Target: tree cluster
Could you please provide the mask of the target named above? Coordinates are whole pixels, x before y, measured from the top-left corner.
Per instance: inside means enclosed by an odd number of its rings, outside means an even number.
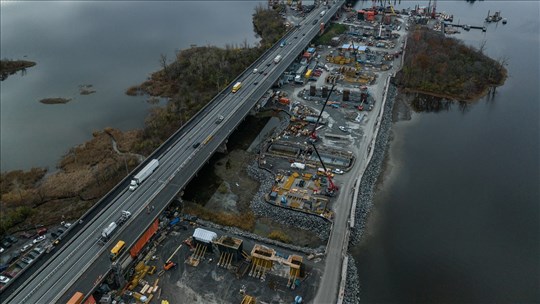
[[[283,20],[276,11],[257,7],[253,20],[256,32],[260,34],[262,38],[261,47],[251,47],[245,42],[241,45],[226,45],[224,49],[212,46],[188,48],[177,53],[174,62],[168,64],[166,58],[163,54],[160,59],[162,70],[152,74],[151,78],[139,86],[128,89],[128,94],[146,93],[152,96],[158,96],[170,98],[166,106],[154,108],[146,119],[142,139],[133,146],[138,153],[148,155],[200,110],[216,95],[227,86],[250,65],[270,46],[281,38],[285,31]]]
[[[253,16],[253,23],[255,32],[262,37],[261,44],[264,47],[269,47],[280,39],[286,33],[286,28],[284,24],[284,20],[279,13],[279,9],[265,9],[260,5],[256,7],[255,12]]]
[[[420,28],[411,33],[408,39],[403,68],[397,76],[397,83],[406,90],[451,97],[462,100],[469,100],[484,94],[488,88],[502,84],[506,77],[505,62],[492,59],[483,54],[483,49],[474,49],[455,39],[446,37],[440,33],[429,30],[425,28]]]

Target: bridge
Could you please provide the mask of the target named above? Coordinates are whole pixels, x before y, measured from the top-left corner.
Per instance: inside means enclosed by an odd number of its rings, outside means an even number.
[[[161,164],[152,175],[134,191],[128,191],[128,185],[132,175],[127,177],[113,189],[89,211],[81,217],[81,221],[71,227],[68,236],[38,265],[29,269],[16,280],[10,281],[0,297],[1,303],[65,303],[77,290],[89,295],[101,280],[111,271],[110,250],[119,240],[125,241],[128,248],[132,246],[174,198],[188,183],[218,148],[233,132],[258,101],[288,67],[302,52],[319,31],[321,22],[327,23],[346,0],[339,0],[327,7],[320,6],[307,15],[300,25],[290,30],[285,37],[287,44],[283,46],[276,44],[264,54],[233,82],[242,81],[243,87],[236,93],[231,93],[231,87],[224,89],[204,108],[161,146],[133,172],[137,172],[152,159],[158,158]],[[122,210],[130,211],[132,215],[128,222],[117,230],[110,241],[103,246],[98,245],[97,239],[103,228],[118,218]],[[127,249],[118,261],[130,258]],[[283,57],[279,63],[274,63],[274,58],[279,54]],[[254,68],[265,71],[265,74],[253,73]],[[146,210],[149,205],[156,207],[149,214]],[[216,123],[219,116],[225,117],[222,122]],[[322,11],[327,13],[320,15]]]

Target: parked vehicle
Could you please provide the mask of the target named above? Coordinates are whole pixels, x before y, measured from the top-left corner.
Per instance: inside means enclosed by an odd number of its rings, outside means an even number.
[[[11,279],[5,276],[1,275],[0,276],[0,283],[7,284],[10,280]]]
[[[5,239],[10,242],[12,243],[16,243],[20,240],[17,237],[10,235],[5,238]]]
[[[1,245],[2,247],[8,249],[6,248],[10,248],[12,244],[8,241],[7,240],[3,240],[1,243]]]
[[[152,174],[159,165],[159,161],[157,159],[153,159],[140,171],[133,178],[130,184],[129,189],[130,191],[134,191],[142,182]]]
[[[22,261],[27,264],[29,264],[33,262],[33,259],[28,256],[25,256],[21,258],[21,262]]]
[[[3,247],[0,247],[0,253],[3,253],[5,250]]]
[[[59,235],[62,235],[65,231],[65,229],[63,228],[58,228],[57,232],[58,232]]]
[[[337,174],[344,174],[344,171],[338,168],[336,168],[332,170],[332,173]]]
[[[34,244],[27,244],[23,246],[20,250],[20,252],[24,252],[31,248],[33,245]]]
[[[57,238],[58,236],[58,234],[54,232],[51,233],[51,238]]]
[[[42,227],[44,228],[39,228],[37,231],[38,236],[42,236],[46,234],[48,230],[46,229],[48,228],[46,228]]]
[[[31,251],[26,255],[32,258],[33,259],[35,259],[40,256],[40,253],[34,250]]]
[[[10,258],[8,259],[7,263],[10,264],[17,260],[20,256],[22,254],[18,251],[16,251],[12,253]]]
[[[32,250],[41,254],[45,252],[45,249],[38,246],[39,247],[37,247]]]
[[[72,224],[68,222],[62,221],[61,224],[63,226],[66,228],[69,228]]]
[[[45,240],[46,239],[46,235],[42,235],[33,240],[33,243],[36,244]]]

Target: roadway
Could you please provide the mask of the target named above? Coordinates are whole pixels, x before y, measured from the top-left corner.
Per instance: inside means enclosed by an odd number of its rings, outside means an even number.
[[[301,26],[290,31],[286,38],[287,44],[281,48],[275,46],[239,77],[243,87],[235,94],[228,92],[220,94],[218,100],[211,107],[199,113],[197,123],[174,138],[174,142],[170,143],[158,157],[160,165],[150,177],[135,191],[129,191],[124,180],[119,191],[115,191],[109,203],[100,210],[96,216],[86,218],[74,236],[64,242],[45,263],[26,280],[15,285],[9,293],[4,292],[1,299],[3,303],[43,303],[66,302],[75,291],[89,292],[110,269],[109,251],[120,239],[125,241],[129,249],[157,216],[174,198],[201,168],[221,144],[236,128],[256,103],[311,41],[319,30],[319,21],[327,22],[344,1],[339,1],[330,9],[320,7],[316,9],[302,21]],[[128,222],[116,230],[111,240],[103,246],[97,245],[97,239],[104,227],[119,217],[122,210],[129,210],[132,214]],[[147,214],[146,206],[156,206],[151,215]],[[283,59],[277,64],[272,61],[279,53]],[[253,73],[253,68],[262,69],[264,74]],[[221,114],[225,119],[220,123],[216,121]],[[319,14],[323,10],[327,12],[321,19]],[[200,143],[199,147],[193,148],[196,143]]]
[[[360,184],[356,182],[361,180],[373,153],[374,147],[369,148],[377,135],[379,122],[382,116],[384,93],[389,76],[394,74],[400,68],[399,64],[394,66],[391,70],[379,73],[377,88],[371,91],[375,100],[373,112],[378,113],[376,117],[369,119],[364,127],[363,132],[364,136],[357,145],[355,153],[357,157],[356,162],[348,173],[351,177],[347,178],[340,186],[340,192],[334,205],[336,207],[334,220],[327,246],[324,272],[318,290],[314,303],[341,303],[339,298],[340,282],[346,278],[342,277],[342,263],[348,251],[350,220],[351,216],[353,201],[357,199],[359,189],[354,188]],[[401,46],[401,42],[405,41],[406,31],[401,31],[401,36],[396,44],[397,49]]]

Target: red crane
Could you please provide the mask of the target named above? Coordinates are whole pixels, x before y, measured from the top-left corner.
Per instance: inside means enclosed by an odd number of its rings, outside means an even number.
[[[323,161],[321,157],[316,148],[315,144],[313,142],[311,143],[314,149],[325,172],[326,176],[328,180],[329,185],[326,191],[326,193],[328,196],[332,196],[336,193],[335,192],[339,190],[339,188],[333,183],[331,171],[330,173],[325,166]]]
[[[313,142],[317,141],[318,137],[316,133],[316,129],[321,118],[327,103],[333,90],[335,86],[335,84],[333,84],[324,103],[321,111],[316,121],[312,131],[310,135],[310,141]]]

